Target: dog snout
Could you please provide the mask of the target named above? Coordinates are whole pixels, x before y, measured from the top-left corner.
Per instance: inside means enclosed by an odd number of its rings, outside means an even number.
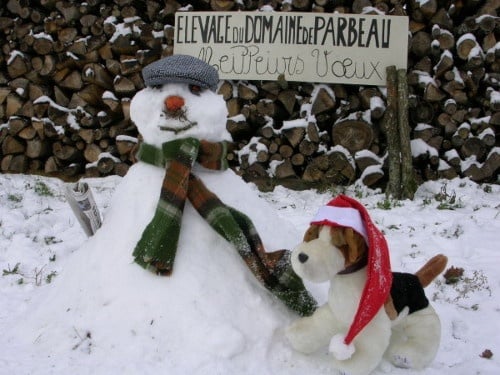
[[[298,254],[298,260],[302,263],[306,263],[309,258],[310,257],[306,254],[301,252],[301,253]]]

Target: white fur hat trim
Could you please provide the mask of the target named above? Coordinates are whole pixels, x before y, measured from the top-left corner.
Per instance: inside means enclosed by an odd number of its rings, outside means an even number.
[[[320,207],[316,215],[310,223],[328,222],[334,226],[350,227],[364,237],[367,244],[369,244],[367,232],[359,211],[356,209],[348,207],[338,207],[325,205],[325,206]]]

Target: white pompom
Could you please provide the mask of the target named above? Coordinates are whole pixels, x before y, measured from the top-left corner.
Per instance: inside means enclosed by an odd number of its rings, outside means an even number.
[[[352,343],[348,345],[344,342],[345,335],[338,334],[333,336],[330,342],[329,348],[329,352],[333,354],[334,357],[338,360],[345,360],[349,359],[353,355],[355,351],[355,347]]]

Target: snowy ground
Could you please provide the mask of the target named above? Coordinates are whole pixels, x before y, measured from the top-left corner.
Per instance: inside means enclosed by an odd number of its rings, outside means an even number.
[[[331,374],[327,355],[321,352],[309,357],[296,354],[283,339],[283,328],[295,318],[249,278],[239,276],[244,270],[236,257],[227,261],[214,257],[213,262],[221,262],[226,284],[224,291],[209,294],[211,299],[189,295],[195,289],[187,284],[201,284],[206,291],[216,290],[219,280],[197,279],[197,275],[186,275],[180,263],[171,280],[150,275],[127,259],[114,265],[111,256],[94,254],[83,245],[88,241],[65,199],[63,182],[55,179],[18,175],[0,175],[0,333],[0,374],[107,374],[260,374]],[[367,207],[378,226],[385,233],[391,249],[391,262],[394,270],[413,272],[437,252],[449,256],[448,265],[464,269],[463,277],[455,284],[446,284],[442,276],[425,290],[442,320],[442,338],[440,351],[432,366],[422,372],[397,369],[383,363],[375,374],[464,374],[498,374],[500,366],[500,255],[499,251],[500,215],[500,185],[477,185],[466,180],[457,180],[428,182],[420,187],[413,201],[388,201],[383,194],[371,190],[351,188],[344,192],[361,200]],[[262,195],[251,185],[251,192],[272,206],[281,220],[292,223],[299,239],[317,209],[331,199],[336,192],[293,191],[282,188]],[[113,194],[121,178],[88,179],[105,221]],[[327,285],[309,286],[319,301],[324,300]],[[234,306],[222,305],[218,297],[230,289]],[[86,298],[74,298],[78,281],[82,282]],[[241,311],[238,306],[246,306],[255,315],[234,317]],[[280,224],[262,217],[259,224],[272,227]],[[178,322],[179,329],[166,332],[167,323]]]

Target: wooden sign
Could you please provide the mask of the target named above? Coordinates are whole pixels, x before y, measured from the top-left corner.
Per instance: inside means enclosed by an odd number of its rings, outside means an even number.
[[[386,66],[393,65],[397,68],[406,69],[407,65],[408,31],[408,17],[400,16],[282,12],[176,12],[174,53],[191,55],[199,58],[215,67],[218,71],[221,79],[244,80],[277,80],[281,74],[287,81],[338,83],[364,85],[386,85]]]

